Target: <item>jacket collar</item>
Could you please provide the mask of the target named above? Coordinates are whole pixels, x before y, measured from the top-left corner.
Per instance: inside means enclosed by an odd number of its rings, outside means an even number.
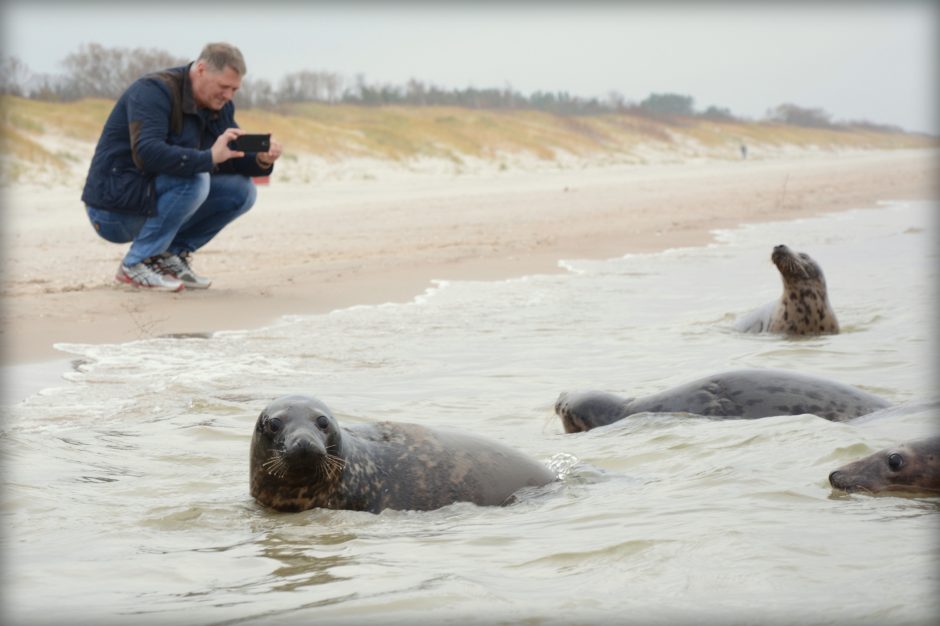
[[[181,104],[183,112],[189,114],[198,114],[198,107],[195,102],[193,95],[193,89],[191,81],[190,74],[193,63],[189,63],[185,68],[183,73],[182,88],[182,100]]]

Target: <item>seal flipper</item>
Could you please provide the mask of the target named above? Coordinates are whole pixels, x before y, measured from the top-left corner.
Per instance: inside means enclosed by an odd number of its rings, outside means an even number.
[[[734,328],[737,332],[758,334],[765,332],[768,328],[771,316],[774,310],[780,304],[780,299],[778,298],[742,316],[735,321]]]

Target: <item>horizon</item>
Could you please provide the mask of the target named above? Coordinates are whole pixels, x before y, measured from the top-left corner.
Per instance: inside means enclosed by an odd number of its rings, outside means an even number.
[[[207,40],[229,40],[243,50],[248,62],[248,79],[267,79],[276,90],[285,75],[304,70],[334,72],[349,81],[362,74],[367,84],[404,86],[412,79],[447,90],[509,88],[522,94],[566,92],[581,99],[606,101],[613,91],[636,104],[654,92],[689,95],[698,111],[715,105],[744,120],[761,120],[782,103],[825,111],[835,122],[866,121],[934,135],[940,134],[936,110],[936,3],[924,2],[867,3],[856,6],[767,4],[759,7],[724,3],[646,5],[642,3],[533,6],[513,3],[501,6],[399,4],[393,7],[366,3],[297,5],[276,0],[262,9],[236,3],[221,15],[215,3],[188,5],[185,22],[171,11],[93,2],[77,7],[60,2],[12,0],[3,6],[3,57],[17,57],[34,74],[62,75],[61,62],[83,44],[98,43],[107,48],[158,49],[192,60]]]

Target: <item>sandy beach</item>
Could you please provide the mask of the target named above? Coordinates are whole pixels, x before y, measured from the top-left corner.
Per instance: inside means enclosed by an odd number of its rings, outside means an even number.
[[[872,205],[883,200],[919,200],[939,197],[937,155],[929,149],[800,154],[748,161],[692,160],[682,163],[521,168],[453,174],[413,173],[400,168],[374,166],[368,176],[303,183],[279,181],[277,176],[260,188],[256,207],[193,257],[196,271],[213,279],[211,289],[170,294],[135,291],[115,284],[112,277],[127,247],[108,243],[95,237],[79,201],[80,185],[14,185],[3,190],[4,272],[2,322],[4,364],[23,364],[62,358],[56,343],[113,343],[177,333],[200,333],[262,326],[283,315],[324,312],[353,305],[410,300],[437,280],[501,278],[558,271],[559,258],[608,258],[633,252],[707,243],[711,230],[749,222],[788,219]]]

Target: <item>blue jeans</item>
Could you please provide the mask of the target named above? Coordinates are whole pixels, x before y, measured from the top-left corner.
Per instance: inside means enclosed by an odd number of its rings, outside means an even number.
[[[249,210],[255,202],[257,189],[249,177],[235,174],[211,175],[206,172],[194,176],[182,177],[158,175],[154,181],[157,198],[156,215],[150,217],[117,213],[86,206],[87,214],[98,235],[107,240],[116,243],[133,242],[123,261],[124,265],[131,266],[167,251],[176,254],[198,250],[235,219]]]

